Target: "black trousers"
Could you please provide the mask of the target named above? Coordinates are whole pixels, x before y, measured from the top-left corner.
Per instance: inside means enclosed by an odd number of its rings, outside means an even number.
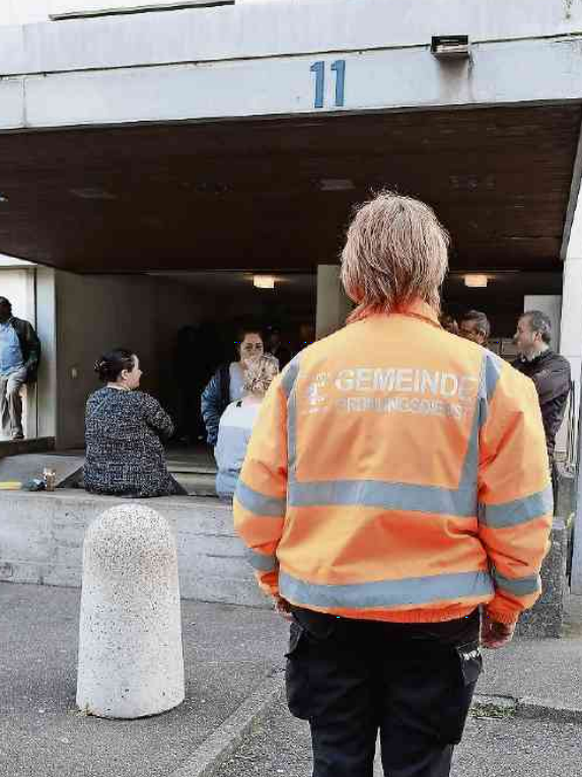
[[[383,768],[386,777],[445,777],[449,775],[454,744],[460,741],[476,683],[483,666],[479,646],[479,614],[477,610],[466,618],[436,624],[396,624],[341,618],[294,608],[286,675],[288,705],[292,714],[310,722],[314,764],[313,777],[372,777],[376,739],[379,730]]]

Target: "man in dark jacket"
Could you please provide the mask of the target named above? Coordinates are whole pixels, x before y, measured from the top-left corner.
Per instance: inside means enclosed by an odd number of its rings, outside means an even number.
[[[514,339],[520,355],[512,365],[525,375],[531,378],[535,385],[538,394],[545,432],[555,498],[556,494],[557,475],[554,457],[556,435],[562,423],[571,386],[570,364],[566,358],[557,354],[550,348],[551,336],[551,322],[548,316],[541,311],[533,310],[525,313],[520,317]]]
[[[23,438],[21,388],[26,383],[33,383],[36,379],[40,356],[40,342],[31,324],[12,315],[12,307],[10,301],[4,297],[0,297],[0,413],[2,437],[17,440]]]

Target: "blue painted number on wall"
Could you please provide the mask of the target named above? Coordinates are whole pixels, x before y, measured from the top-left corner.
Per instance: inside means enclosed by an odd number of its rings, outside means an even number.
[[[325,80],[325,71],[326,63],[323,61],[317,61],[310,67],[310,71],[315,74],[314,97],[314,108],[319,109],[324,108]],[[331,64],[331,70],[335,75],[335,107],[344,107],[345,98],[346,60],[337,60]]]

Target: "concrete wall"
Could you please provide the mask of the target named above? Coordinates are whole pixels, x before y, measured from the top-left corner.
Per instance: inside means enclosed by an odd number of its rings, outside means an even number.
[[[573,210],[573,216],[571,228],[564,243],[564,252],[565,258],[563,280],[563,289],[560,344],[560,353],[570,361],[575,388],[573,399],[577,430],[578,426],[581,396],[582,350],[582,210],[580,199],[580,193],[573,190],[571,199]],[[581,441],[577,441],[576,455],[573,464],[577,461],[579,452],[578,447]],[[582,521],[582,512],[580,512],[579,525]],[[573,188],[579,182],[575,179]]]
[[[34,287],[33,274],[31,270],[23,269],[5,269],[0,266],[0,295],[8,298],[12,304],[14,315],[28,320],[34,323]]]
[[[165,121],[451,106],[487,105],[582,99],[582,59],[579,55],[582,3],[563,0],[524,0],[512,5],[503,0],[390,0],[334,0],[330,2],[277,2],[242,2],[229,6],[52,22],[24,27],[0,27],[0,130]],[[431,36],[453,30],[469,33],[474,43],[471,61],[442,65],[429,52]],[[313,63],[323,61],[328,71],[339,56],[345,64],[345,101],[335,105],[333,80],[328,74],[324,105],[315,105]]]
[[[340,278],[340,265],[319,265],[317,276],[316,336],[318,340],[327,336],[344,326],[347,318],[353,307],[351,302],[345,293]]]
[[[58,356],[57,361],[57,448],[81,447],[84,443],[84,410],[87,396],[99,386],[93,367],[96,359],[105,351],[118,346],[127,347],[138,352],[144,371],[142,387],[166,404],[172,404],[172,393],[169,389],[173,367],[175,337],[181,326],[198,322],[204,308],[187,287],[158,278],[141,276],[80,276],[67,273],[57,273],[56,295]]]
[[[13,45],[0,45],[0,72],[31,72],[27,69],[5,71],[1,63],[14,56],[30,58],[45,54],[61,59],[69,54],[80,58],[77,64],[92,57],[96,66],[105,66],[114,54],[126,64],[170,62],[255,56],[279,56],[290,53],[427,45],[432,35],[467,34],[475,41],[509,40],[579,33],[582,27],[582,7],[579,0],[521,0],[515,3],[498,0],[366,0],[237,0],[233,6],[119,16],[100,19],[45,23],[44,29],[33,30],[23,37],[16,29],[6,33]],[[97,5],[109,7],[132,4],[138,0],[14,0],[3,0],[0,4],[0,24],[21,24],[46,20],[49,11],[93,9]],[[85,32],[92,37],[88,48],[73,41]],[[57,42],[72,44],[59,52]],[[141,5],[153,5],[157,0],[142,0]],[[175,35],[167,34],[171,26]]]
[[[193,7],[207,5],[210,0],[53,0],[48,2],[50,14],[54,17],[62,17],[67,18],[73,15],[97,15],[105,12],[110,13],[114,12],[123,13],[130,11],[145,11],[150,12],[158,10],[171,10],[179,6],[189,6]],[[215,2],[234,2],[234,0],[215,0]],[[237,2],[245,2],[245,0],[237,0]]]
[[[80,586],[82,578],[82,550],[85,531],[91,521],[105,510],[125,500],[87,495],[83,492],[56,491],[52,494],[38,494],[22,492],[0,493],[0,581],[43,584],[59,586]],[[255,583],[251,568],[245,559],[243,543],[234,534],[231,508],[216,500],[172,497],[150,500],[151,506],[168,520],[176,533],[181,593],[183,598],[257,606],[269,606]]]

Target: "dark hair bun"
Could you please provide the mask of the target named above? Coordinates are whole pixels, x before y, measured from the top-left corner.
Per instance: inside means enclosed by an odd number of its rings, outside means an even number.
[[[100,380],[104,382],[115,382],[123,370],[132,371],[135,365],[133,353],[130,349],[117,348],[101,356],[95,363],[94,370],[98,375]]]
[[[102,372],[105,368],[106,364],[105,360],[101,358],[96,361],[94,365],[94,370],[98,375],[101,380],[102,378]]]

